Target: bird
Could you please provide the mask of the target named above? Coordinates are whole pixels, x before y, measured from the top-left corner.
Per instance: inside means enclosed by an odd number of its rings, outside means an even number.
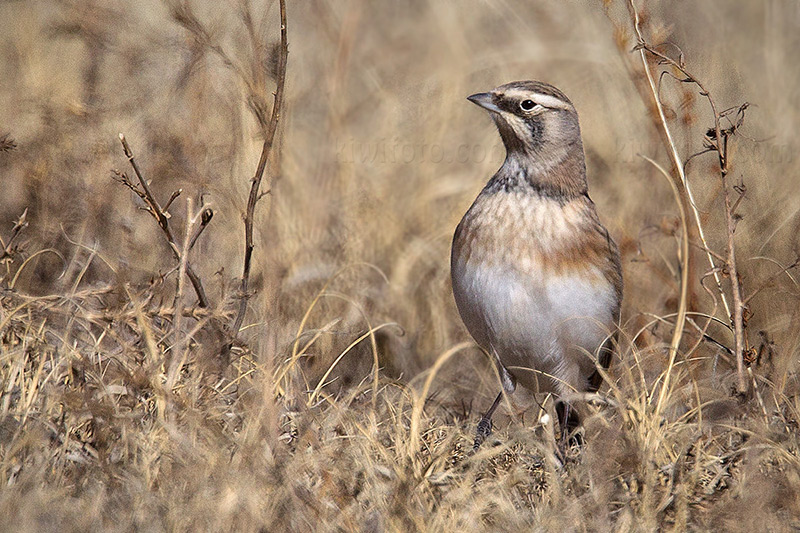
[[[623,293],[623,282],[619,249],[598,217],[596,207],[588,193],[585,159],[577,111],[567,96],[553,85],[538,81],[516,81],[466,98],[489,112],[507,152],[501,168],[491,177],[457,226],[451,248],[451,280],[456,305],[463,322],[478,345],[496,362],[503,388],[479,422],[474,443],[475,451],[491,432],[491,419],[504,393],[511,395],[519,385],[534,393],[551,392],[555,397],[562,453],[569,443],[583,444],[579,434],[580,416],[568,399],[576,393],[597,392],[603,380],[597,366],[608,368],[612,358]]]

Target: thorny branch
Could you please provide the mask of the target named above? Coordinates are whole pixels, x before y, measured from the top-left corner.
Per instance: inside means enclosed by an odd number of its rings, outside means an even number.
[[[8,257],[12,256],[14,252],[13,243],[23,229],[28,226],[27,217],[27,207],[14,224],[9,238],[7,242],[3,241],[0,237],[0,247],[2,247],[2,254],[0,254],[0,261],[1,261]]]
[[[181,254],[169,224],[169,217],[166,208],[162,208],[154,196],[142,174],[135,160],[134,156],[124,135],[120,132],[119,136],[124,152],[132,167],[139,183],[137,186],[123,172],[115,171],[115,178],[139,196],[145,204],[145,209],[154,217],[165,236],[176,260],[181,261]],[[209,307],[209,301],[200,278],[187,261],[186,266],[186,274],[192,284],[201,307]],[[173,193],[166,205],[170,205],[179,194],[180,190]],[[200,230],[205,229],[203,224]],[[196,241],[196,237],[192,242]]]
[[[283,101],[288,53],[287,21],[285,0],[280,0],[280,11],[281,37],[277,68],[276,87],[271,115],[269,122],[266,126],[264,141],[259,161],[254,175],[251,181],[251,186],[244,220],[245,232],[245,252],[241,284],[239,309],[232,328],[232,337],[236,338],[243,322],[247,307],[250,273],[251,269],[252,253],[254,248],[253,235],[254,213],[256,205],[260,197],[259,191],[269,156],[271,152],[279,120]]]
[[[643,65],[652,89],[663,127],[667,136],[676,168],[693,206],[694,202],[684,174],[684,166],[681,162],[670,133],[645,55],[645,52],[658,60],[660,65],[668,65],[677,70],[684,78],[675,77],[679,82],[695,84],[699,89],[700,95],[705,97],[709,103],[714,119],[714,128],[707,133],[704,150],[716,152],[719,161],[721,185],[723,190],[727,233],[727,256],[725,261],[731,281],[731,289],[733,301],[733,312],[729,308],[713,260],[709,255],[709,260],[729,318],[733,324],[734,336],[734,352],[736,357],[738,380],[737,387],[740,394],[746,393],[748,387],[744,367],[744,318],[745,308],[736,261],[734,234],[737,220],[731,201],[731,195],[727,180],[728,170],[728,140],[742,123],[748,104],[744,104],[738,108],[739,121],[725,129],[721,127],[721,118],[727,118],[734,108],[718,112],[714,99],[702,83],[686,69],[682,52],[677,61],[658,51],[646,42],[641,31],[639,14],[632,0],[628,0],[629,6],[634,22],[634,27],[637,37],[637,44],[633,51],[639,51],[642,56]],[[695,207],[695,216],[701,238],[706,246],[702,228]]]
[[[190,240],[188,248],[190,250],[192,249],[199,238],[210,222],[213,217],[213,210],[209,208],[205,208],[201,213],[201,217],[200,224],[194,232]]]
[[[9,136],[9,134],[5,134],[0,137],[0,153],[5,152],[9,152],[16,149],[17,145],[14,139]]]

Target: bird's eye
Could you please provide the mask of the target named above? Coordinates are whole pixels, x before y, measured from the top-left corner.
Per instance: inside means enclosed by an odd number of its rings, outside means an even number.
[[[529,99],[527,99],[520,102],[520,108],[524,111],[530,111],[536,106],[535,102]]]

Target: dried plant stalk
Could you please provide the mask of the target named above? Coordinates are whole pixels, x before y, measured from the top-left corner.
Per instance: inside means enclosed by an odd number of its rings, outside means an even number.
[[[260,197],[260,188],[268,159],[271,152],[280,117],[283,101],[288,53],[287,21],[285,0],[280,0],[280,10],[281,38],[277,69],[276,88],[270,120],[265,129],[265,136],[259,161],[254,175],[251,181],[251,186],[244,220],[245,232],[245,252],[240,291],[240,298],[239,308],[231,332],[232,338],[235,339],[242,325],[247,308],[250,273],[254,246],[253,235],[254,214],[256,205]]]

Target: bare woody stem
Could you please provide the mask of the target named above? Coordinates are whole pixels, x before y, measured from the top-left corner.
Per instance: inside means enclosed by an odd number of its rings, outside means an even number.
[[[271,153],[279,121],[284,95],[284,91],[288,53],[287,22],[285,0],[280,0],[280,10],[281,38],[277,69],[276,86],[273,105],[270,119],[265,130],[265,135],[261,153],[255,173],[251,180],[251,184],[246,211],[244,218],[245,234],[245,251],[242,277],[241,282],[241,297],[238,312],[232,328],[232,335],[234,339],[238,334],[246,313],[249,294],[249,280],[254,246],[253,235],[254,214],[256,205],[260,197],[259,193],[267,162]]]
[[[155,218],[159,226],[164,234],[176,260],[181,261],[181,253],[175,240],[169,224],[169,220],[164,209],[160,205],[151,191],[147,182],[144,178],[136,162],[133,154],[124,135],[120,132],[119,136],[124,152],[136,175],[141,187],[141,191],[136,191],[146,204],[148,212]],[[190,280],[197,296],[200,307],[209,307],[209,301],[205,292],[201,279],[193,269],[191,265],[187,261],[186,266],[186,275]],[[170,204],[176,195],[175,193],[169,202]]]
[[[723,140],[717,139],[722,142],[724,147],[720,154],[721,179],[724,196],[728,240],[727,244],[728,252],[727,262],[731,281],[734,311],[733,315],[734,329],[734,351],[736,356],[738,377],[738,390],[742,395],[747,391],[748,385],[745,374],[744,363],[744,306],[736,262],[734,236],[736,221],[731,205],[730,193],[727,183],[727,135]],[[717,135],[719,135],[719,124],[717,124]]]

